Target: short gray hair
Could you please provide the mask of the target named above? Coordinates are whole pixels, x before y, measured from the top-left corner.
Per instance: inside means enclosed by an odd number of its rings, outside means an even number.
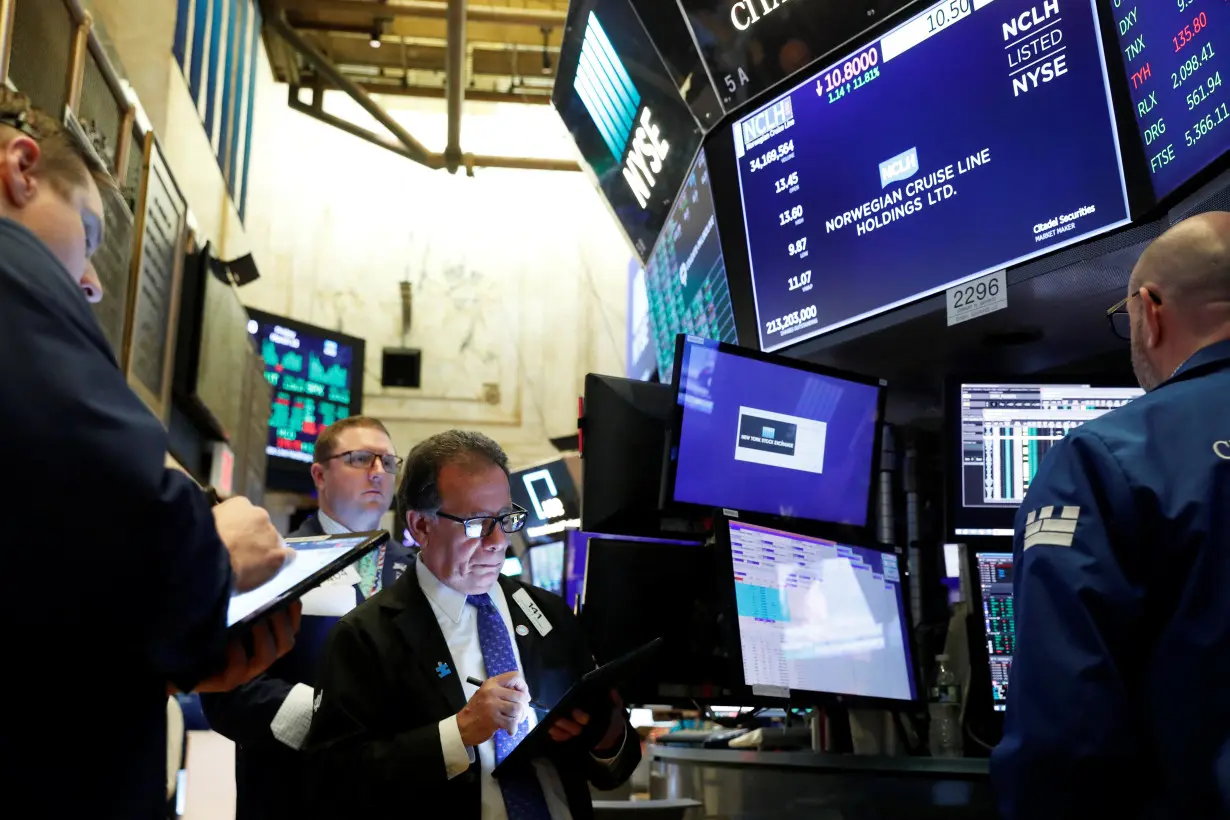
[[[415,446],[407,457],[396,500],[402,516],[411,511],[427,514],[437,513],[442,503],[438,483],[440,470],[449,463],[487,462],[501,468],[505,474],[509,475],[508,458],[501,446],[486,435],[473,431],[450,430],[427,438]]]

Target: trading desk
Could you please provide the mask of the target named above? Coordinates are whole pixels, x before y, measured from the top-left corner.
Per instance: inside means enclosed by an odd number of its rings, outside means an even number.
[[[852,820],[891,818],[898,820],[996,818],[986,760],[884,757],[793,752],[763,752],[651,746],[651,798],[690,798],[701,802],[704,808],[692,813],[691,820],[720,817],[724,820]]]

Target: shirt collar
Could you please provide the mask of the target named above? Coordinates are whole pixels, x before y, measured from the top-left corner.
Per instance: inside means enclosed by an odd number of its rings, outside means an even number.
[[[465,609],[467,596],[441,582],[420,559],[416,563],[416,572],[419,584],[426,596],[455,624],[460,624]]]
[[[323,531],[327,535],[339,535],[351,532],[349,528],[338,522],[326,514],[323,509],[318,511],[317,517]]]

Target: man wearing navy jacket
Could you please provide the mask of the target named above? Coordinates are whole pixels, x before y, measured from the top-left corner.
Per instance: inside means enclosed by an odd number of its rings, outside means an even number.
[[[5,629],[6,674],[0,677],[0,700],[9,705],[0,733],[0,794],[24,817],[80,817],[143,820],[166,817],[166,704],[169,685],[182,690],[233,685],[266,668],[290,640],[286,617],[278,618],[276,648],[264,628],[256,635],[256,664],[233,642],[229,672],[209,680],[227,656],[226,613],[231,590],[251,590],[278,572],[287,554],[266,513],[239,499],[212,509],[190,477],[166,467],[167,439],[164,428],[131,391],[88,304],[103,295],[89,258],[101,244],[105,226],[100,187],[113,187],[107,170],[88,147],[21,96],[0,88],[0,423],[5,457],[14,473],[0,496],[4,565],[0,572],[0,620]]]
[[[325,638],[340,617],[399,577],[408,559],[398,537],[303,598],[302,630],[294,649],[262,676],[231,692],[202,696],[202,705],[213,729],[236,742],[237,820],[302,820],[308,813],[299,751],[310,727],[314,685]],[[386,427],[374,417],[356,416],[339,420],[321,432],[316,443],[312,473],[320,504],[319,514],[307,520],[291,537],[375,531],[392,500],[400,462]]]

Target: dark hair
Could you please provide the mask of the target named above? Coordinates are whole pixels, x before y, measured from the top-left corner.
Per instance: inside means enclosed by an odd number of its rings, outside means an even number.
[[[407,457],[395,505],[400,509],[403,521],[406,512],[434,513],[438,511],[442,502],[438,485],[439,472],[444,466],[451,463],[484,462],[498,466],[508,475],[508,457],[500,445],[490,438],[478,432],[451,430],[427,438],[413,448]]]
[[[40,158],[34,169],[34,173],[43,175],[60,194],[67,195],[74,187],[86,185],[91,176],[102,191],[117,189],[116,181],[92,147],[87,144],[71,129],[66,127],[57,119],[37,109],[25,95],[0,86],[0,118],[20,121],[20,128],[7,123],[0,123],[7,131],[28,136],[37,141],[41,150]]]
[[[314,451],[314,462],[323,464],[337,454],[339,437],[347,430],[359,428],[375,429],[382,432],[391,439],[392,438],[384,424],[380,420],[369,416],[358,415],[342,418],[328,426],[318,434]]]

